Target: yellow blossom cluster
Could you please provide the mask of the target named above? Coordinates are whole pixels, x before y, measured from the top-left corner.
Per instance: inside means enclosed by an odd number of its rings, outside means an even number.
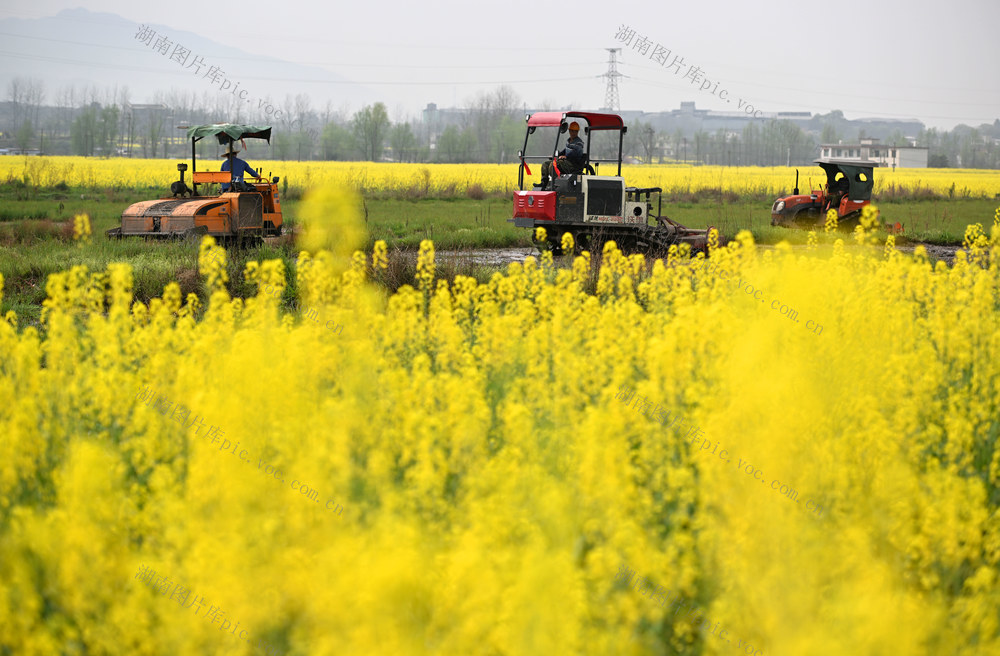
[[[90,242],[92,231],[89,215],[86,214],[74,215],[74,240],[78,242],[78,244],[82,245]]]
[[[362,192],[417,193],[433,196],[463,195],[477,186],[487,193],[506,193],[515,190],[517,181],[517,164],[438,164],[312,161],[253,161],[257,170],[279,175],[292,186],[304,189],[343,186]],[[689,193],[707,189],[719,189],[741,195],[775,197],[791,193],[797,167],[802,175],[800,187],[804,193],[825,183],[825,176],[819,168],[811,165],[792,167],[735,167],[656,164],[658,165],[623,165],[622,174],[630,185],[641,187],[662,187],[666,193]],[[31,185],[52,186],[61,182],[96,189],[167,188],[177,175],[170,159],[100,159],[80,157],[49,156],[45,157],[0,157],[0,181],[17,180]],[[975,169],[877,168],[874,177],[875,198],[891,188],[913,191],[928,189],[940,195],[994,197],[1000,184],[1000,171]],[[526,179],[527,187],[540,180],[540,167],[535,167]],[[215,160],[199,164],[216,171],[219,164]],[[615,166],[599,171],[605,175],[617,173]]]
[[[687,616],[650,601],[615,575],[625,562],[767,656],[826,654],[980,654],[1000,652],[1000,388],[1000,229],[972,232],[952,267],[855,243],[795,252],[785,244],[763,253],[746,232],[710,253],[711,267],[692,266],[684,247],[653,264],[607,245],[595,284],[588,254],[556,267],[550,252],[512,265],[483,284],[465,276],[437,280],[431,243],[421,245],[415,282],[389,295],[369,279],[381,275],[386,250],[354,255],[347,271],[327,250],[301,254],[295,274],[303,300],[343,317],[352,329],[333,339],[321,326],[281,313],[273,294],[231,300],[224,285],[225,255],[207,238],[198,256],[210,295],[204,307],[172,283],[147,305],[133,301],[133,271],[123,263],[95,273],[81,266],[49,277],[41,330],[0,321],[0,652],[23,655],[253,653],[258,643],[289,654],[736,654],[725,638],[699,631]],[[653,421],[614,398],[623,386],[687,419],[754,469],[751,477],[715,455],[706,458],[676,427]],[[768,307],[724,284],[735,275],[748,279],[825,324],[822,338],[775,318]],[[335,515],[290,486],[257,473],[257,459],[308,484],[345,508]],[[201,415],[242,460],[193,435],[175,416],[181,406]],[[284,285],[285,266],[278,260],[250,263],[242,275],[259,288]],[[758,483],[757,471],[823,506],[822,518]],[[177,601],[179,583],[203,598],[210,620]],[[170,577],[168,582],[135,580],[140,566]],[[140,402],[139,389],[155,389],[162,399]]]

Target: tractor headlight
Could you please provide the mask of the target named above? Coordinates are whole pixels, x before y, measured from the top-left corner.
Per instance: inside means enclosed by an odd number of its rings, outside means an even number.
[[[772,211],[774,213],[779,213],[783,210],[785,206],[785,202],[782,200],[778,200],[774,205]]]

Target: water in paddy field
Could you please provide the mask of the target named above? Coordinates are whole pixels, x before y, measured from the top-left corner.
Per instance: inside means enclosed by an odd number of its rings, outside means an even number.
[[[537,257],[541,256],[537,249],[530,247],[520,247],[518,248],[497,248],[463,251],[449,250],[435,251],[435,258],[460,263],[466,262],[477,265],[493,265],[502,266],[512,262],[523,262],[527,256],[533,255]]]
[[[532,247],[518,247],[514,248],[495,248],[460,250],[434,250],[435,263],[464,264],[479,266],[492,266],[503,267],[512,262],[523,262],[529,256],[541,257],[539,251]],[[414,250],[401,252],[397,255],[408,259],[416,260],[418,252]],[[393,257],[392,252],[388,256]]]
[[[540,257],[540,252],[536,248],[522,247],[516,248],[495,248],[460,251],[452,250],[435,251],[435,258],[436,262],[465,263],[476,265],[505,266],[511,262],[523,262],[527,256]],[[932,261],[937,260],[943,260],[950,266],[954,263],[955,253],[961,247],[921,243],[912,243],[895,247],[901,252],[911,256],[917,245],[923,245]],[[764,250],[773,250],[777,246],[764,244],[757,244],[757,248]],[[807,245],[792,245],[793,250],[805,249]],[[563,260],[563,257],[556,257],[557,263]],[[883,247],[880,245],[874,248],[881,251]],[[416,252],[412,252],[411,257],[416,258]]]
[[[952,246],[923,243],[916,243],[897,246],[898,250],[908,255],[912,255],[914,250],[917,245],[922,245],[926,248],[927,253],[931,260],[944,260],[950,266],[954,264],[955,256],[956,252],[962,247],[958,246]]]

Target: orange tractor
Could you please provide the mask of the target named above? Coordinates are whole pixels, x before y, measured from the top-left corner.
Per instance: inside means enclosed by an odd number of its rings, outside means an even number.
[[[134,203],[122,213],[121,226],[107,231],[108,238],[135,236],[150,238],[178,238],[211,235],[221,242],[238,242],[257,241],[266,236],[280,235],[282,231],[282,215],[277,186],[280,177],[274,177],[269,181],[259,177],[250,182],[241,181],[233,163],[234,149],[230,144],[247,138],[270,140],[271,128],[234,124],[215,124],[187,128],[187,135],[192,144],[191,187],[187,186],[184,179],[187,163],[177,164],[181,179],[170,185],[172,197]],[[227,153],[229,171],[197,171],[195,145],[204,137],[215,137]],[[228,191],[205,194],[199,193],[199,187],[217,184],[228,185]]]

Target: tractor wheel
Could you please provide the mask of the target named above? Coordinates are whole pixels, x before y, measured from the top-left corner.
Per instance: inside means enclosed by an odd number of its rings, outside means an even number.
[[[792,222],[796,228],[808,228],[816,226],[818,222],[822,221],[824,215],[815,209],[811,209],[801,211],[792,218]]]
[[[857,211],[849,213],[838,220],[838,229],[850,232],[853,232],[854,229],[860,222],[861,213]]]
[[[604,245],[609,239],[608,235],[603,231],[599,229],[598,230],[588,235],[587,243],[588,242],[592,262],[600,259],[603,252]]]
[[[558,233],[550,236],[548,240],[549,246],[553,257],[558,257],[563,255],[563,250],[561,241],[563,233]]]
[[[622,235],[615,241],[622,255],[627,256],[638,252],[638,242],[634,237],[630,236]]]

